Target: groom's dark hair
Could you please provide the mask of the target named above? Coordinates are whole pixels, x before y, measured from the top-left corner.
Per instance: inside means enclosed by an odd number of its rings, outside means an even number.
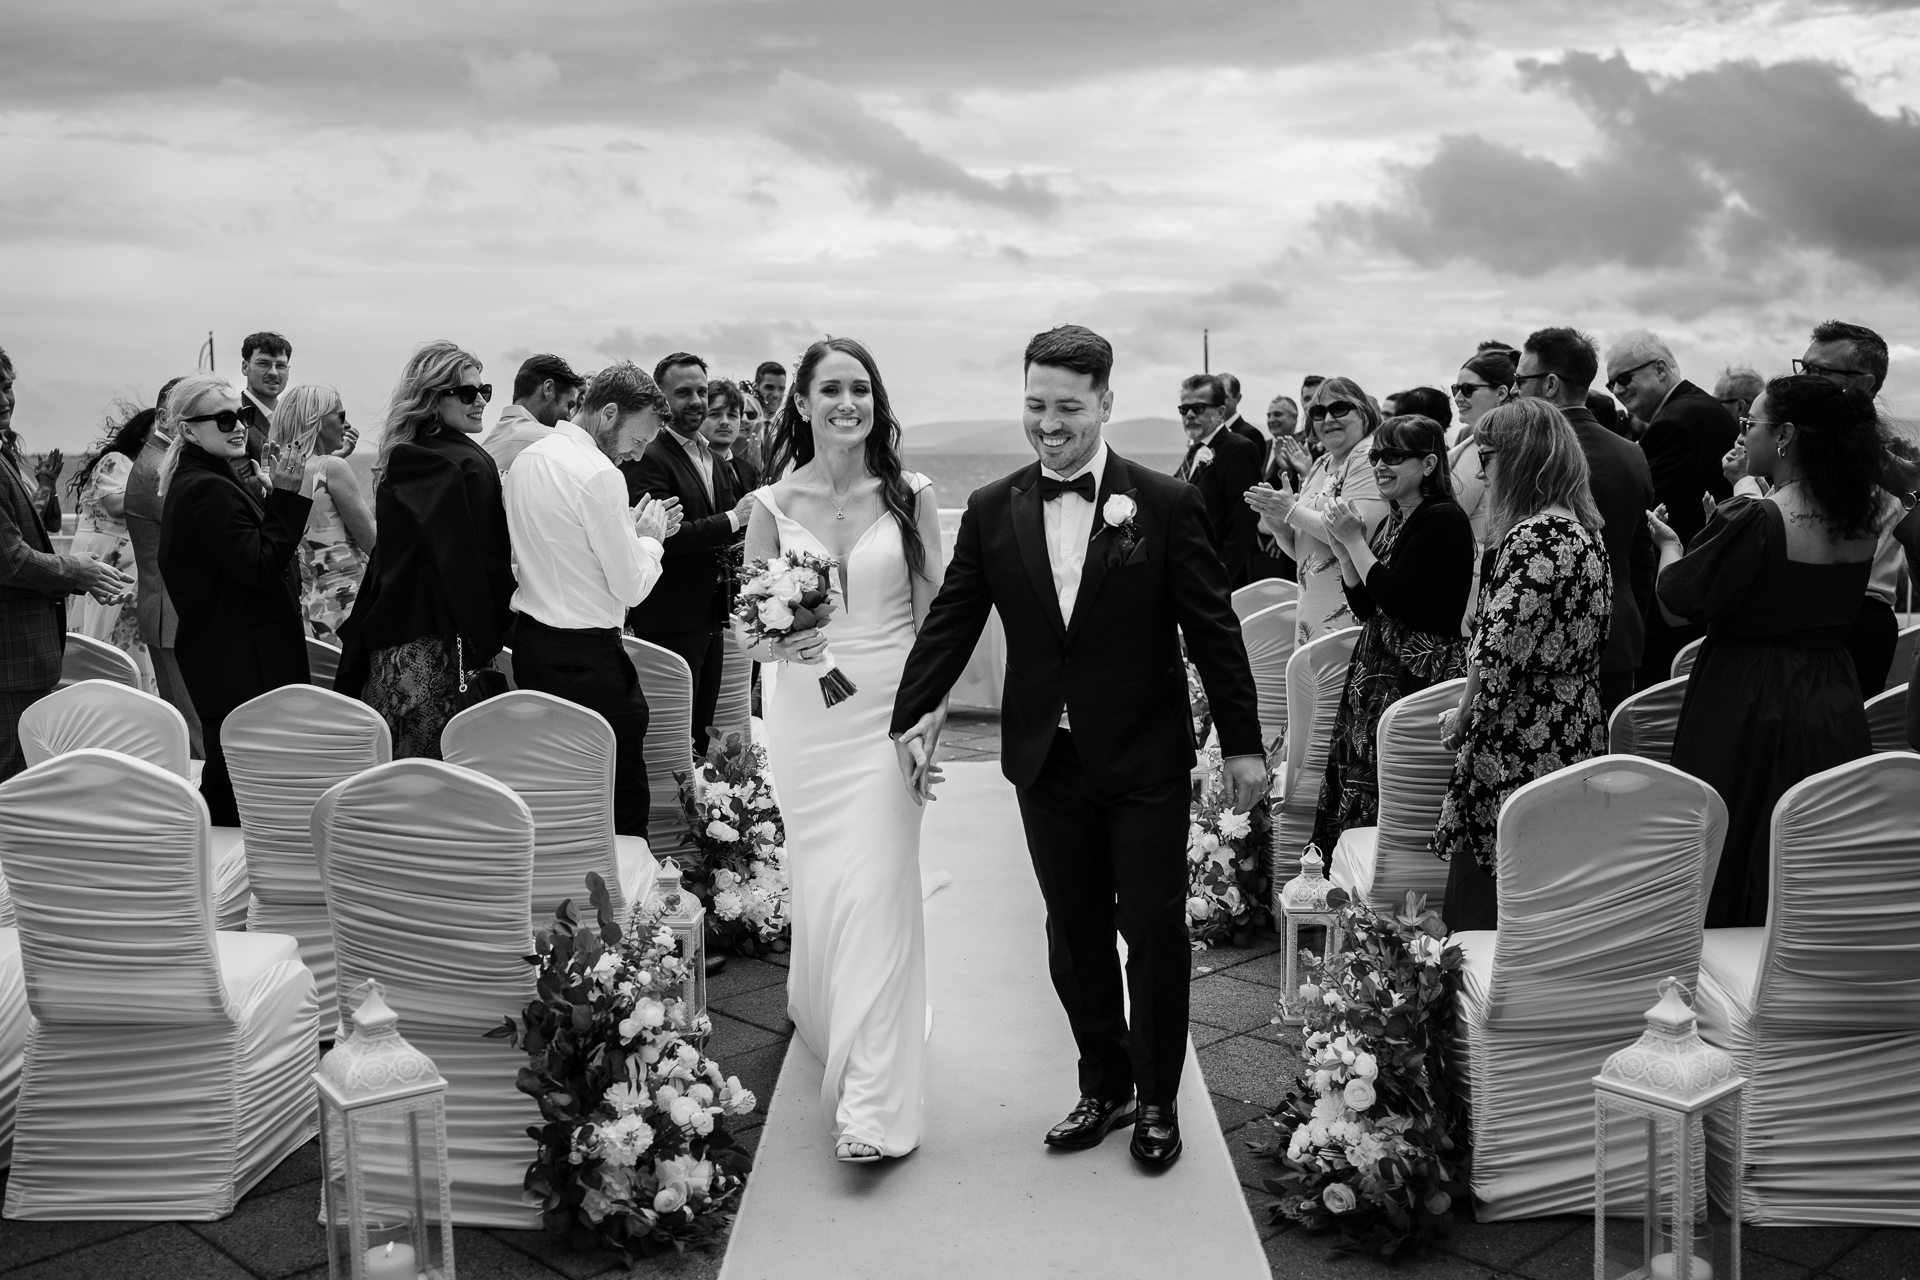
[[[1025,351],[1023,373],[1035,364],[1066,369],[1089,376],[1095,391],[1104,391],[1108,388],[1113,361],[1112,347],[1104,338],[1083,326],[1064,325],[1033,336]]]

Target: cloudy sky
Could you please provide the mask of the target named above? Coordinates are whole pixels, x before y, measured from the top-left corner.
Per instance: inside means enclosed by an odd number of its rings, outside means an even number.
[[[0,0],[1,344],[15,357],[28,447],[83,444],[115,393],[147,400],[213,330],[221,369],[234,369],[245,332],[277,327],[295,342],[295,379],[339,385],[357,425],[377,425],[398,367],[418,341],[449,336],[480,355],[503,390],[524,353],[554,349],[584,367],[687,347],[740,374],[830,331],[867,340],[908,423],[1017,413],[1020,347],[1035,329],[1073,320],[1115,341],[1120,417],[1168,413],[1210,327],[1215,366],[1239,373],[1258,402],[1310,371],[1351,374],[1378,395],[1423,381],[1444,386],[1476,340],[1572,321],[1604,337],[1640,323],[1670,337],[1688,374],[1705,382],[1730,359],[1781,372],[1814,322],[1832,314],[1873,324],[1895,344],[1891,407],[1920,415],[1920,8],[1899,2],[1720,4],[1691,0],[1366,0],[689,0],[250,1]]]

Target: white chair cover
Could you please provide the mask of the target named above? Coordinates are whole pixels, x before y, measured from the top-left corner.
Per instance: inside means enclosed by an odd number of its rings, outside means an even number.
[[[338,666],[342,656],[342,650],[337,646],[309,635],[306,640],[306,644],[311,683],[327,690],[333,689]]]
[[[1905,751],[1910,749],[1906,731],[1906,705],[1910,685],[1902,683],[1866,701],[1865,707],[1872,748],[1875,752]]]
[[[310,820],[314,803],[334,784],[391,759],[390,732],[382,716],[360,701],[316,686],[295,684],[276,688],[236,708],[223,724],[222,740],[240,812],[251,893],[246,916],[249,929],[289,935],[297,940],[304,963],[314,975],[324,1034],[333,1036],[336,998],[332,930],[312,842]]]
[[[734,628],[728,626],[723,635],[723,669],[712,729],[714,743],[724,743],[728,735],[739,735],[744,738],[750,733],[752,661],[740,646]]]
[[[447,1082],[446,1111],[454,1222],[460,1225],[532,1229],[540,1212],[522,1198],[523,1177],[534,1153],[525,1129],[541,1122],[538,1107],[515,1083],[524,1053],[483,1035],[507,1014],[518,1015],[534,992],[534,972],[522,959],[534,946],[529,925],[535,826],[527,806],[507,787],[479,773],[435,760],[411,758],[381,764],[331,788],[315,805],[312,817],[313,844],[326,887],[338,964],[337,1003],[328,1018],[346,1022],[352,991],[369,978],[381,981],[406,1038],[431,1058]]]
[[[30,706],[20,719],[22,750],[29,765],[81,748],[111,749],[145,761],[194,782],[187,725],[178,710],[162,699],[112,680],[92,679],[65,686]],[[240,827],[213,827],[211,831],[216,916],[220,929],[243,928],[250,889]],[[0,925],[13,923],[0,903]]]
[[[140,685],[139,672],[131,657],[114,645],[79,632],[67,632],[58,687],[62,688],[86,680],[105,680],[136,688]]]
[[[1295,651],[1288,662],[1286,676],[1288,711],[1287,749],[1283,776],[1278,781],[1282,798],[1274,811],[1272,880],[1277,912],[1278,895],[1312,834],[1330,746],[1333,723],[1344,688],[1347,670],[1361,628],[1353,627],[1323,635]]]
[[[1898,678],[1904,675],[1910,675],[1915,665],[1916,653],[1920,653],[1920,623],[1903,629],[1898,634],[1892,663],[1890,667],[1891,678]]]
[[[546,927],[561,902],[570,898],[586,917],[591,915],[585,878],[589,871],[601,875],[609,887],[617,917],[623,919],[649,897],[659,868],[644,839],[615,835],[613,813],[615,737],[610,724],[597,712],[543,692],[516,691],[484,701],[454,716],[442,733],[443,760],[484,774],[512,789],[527,804],[536,825],[531,909],[534,929]]]
[[[1633,755],[1663,763],[1670,763],[1689,678],[1683,675],[1651,686],[1626,698],[1616,708],[1609,721],[1609,742],[1611,753]]]
[[[1275,577],[1260,580],[1234,590],[1231,595],[1231,603],[1237,617],[1244,621],[1259,612],[1275,605],[1299,600],[1299,585],[1291,580]]]
[[[650,795],[649,847],[671,854],[688,832],[681,804],[678,777],[690,776],[693,765],[691,742],[692,696],[690,670],[684,658],[660,646],[630,636],[622,638],[625,650],[634,667],[651,714],[644,747]]]
[[[1726,807],[1714,789],[1672,767],[1635,756],[1605,755],[1518,787],[1502,807],[1497,838],[1498,930],[1455,933],[1464,953],[1456,1025],[1456,1071],[1469,1098],[1473,1138],[1472,1186],[1484,1221],[1592,1211],[1594,1173],[1593,1078],[1609,1054],[1639,1038],[1658,980],[1673,974],[1692,987],[1698,969],[1705,904],[1725,836]],[[1624,1189],[1632,1186],[1629,1162],[1609,1159]]]
[[[1709,1178],[1715,1200],[1727,1208],[1733,1159],[1745,1166],[1743,1218],[1762,1225],[1874,1224],[1920,1228],[1920,755],[1904,752],[1870,755],[1807,778],[1787,790],[1773,810],[1769,918],[1766,928],[1706,930],[1697,1001],[1702,1037],[1731,1053],[1747,1079],[1745,1144],[1737,1153],[1725,1128],[1708,1126]]]
[[[41,1219],[210,1220],[226,1216],[246,1191],[316,1133],[312,1073],[317,1065],[317,1011],[312,980],[291,937],[216,931],[211,905],[208,825],[204,803],[187,780],[121,753],[84,748],[42,763],[0,786],[0,848],[15,895],[27,996],[33,1017],[22,1078],[6,1217]]]
[[[17,927],[0,927],[0,1169],[10,1165],[13,1135],[21,1075],[30,1022]]]
[[[1688,675],[1695,663],[1704,641],[1704,637],[1688,642],[1676,655],[1670,667],[1670,678],[1680,678]]]
[[[1269,750],[1285,734],[1287,726],[1287,668],[1294,651],[1296,603],[1290,601],[1269,606],[1243,618],[1241,627],[1257,692],[1260,727],[1263,745]]]
[[[1397,700],[1382,715],[1376,732],[1379,799],[1377,826],[1344,830],[1332,853],[1329,875],[1358,899],[1385,908],[1399,908],[1409,891],[1425,896],[1435,909],[1443,902],[1448,866],[1429,849],[1457,754],[1441,745],[1440,712],[1458,705],[1465,686],[1464,678],[1443,682]]]

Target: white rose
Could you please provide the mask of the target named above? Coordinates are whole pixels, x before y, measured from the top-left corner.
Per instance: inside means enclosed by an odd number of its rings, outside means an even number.
[[[690,1118],[690,1124],[695,1133],[703,1136],[711,1133],[714,1126],[713,1113],[706,1109],[697,1109]]]
[[[1202,446],[1195,455],[1193,465],[1193,470],[1197,470],[1213,461],[1214,456],[1213,452],[1209,446]]]
[[[1248,814],[1228,812],[1221,815],[1218,821],[1218,825],[1221,836],[1228,839],[1239,839],[1249,834],[1251,829],[1251,819]]]
[[[1209,854],[1220,848],[1220,842],[1218,837],[1209,832],[1201,836],[1200,847]]]
[[[1187,901],[1188,913],[1191,918],[1198,921],[1204,921],[1212,915],[1212,906],[1204,897],[1194,896]]]
[[[763,627],[775,632],[783,632],[792,626],[794,618],[791,608],[782,600],[770,598],[761,602],[758,608],[759,619]]]
[[[672,1184],[661,1188],[656,1195],[653,1204],[655,1211],[662,1214],[672,1213],[683,1207],[687,1200],[687,1191],[684,1185]]]
[[[710,838],[727,843],[736,842],[739,838],[739,832],[731,825],[722,821],[712,821],[707,828],[707,834]]]
[[[1329,1210],[1337,1214],[1351,1212],[1357,1207],[1357,1199],[1351,1188],[1343,1183],[1331,1183],[1323,1190],[1322,1199]]]
[[[1347,1083],[1343,1092],[1343,1098],[1347,1105],[1356,1111],[1363,1112],[1372,1106],[1376,1099],[1375,1088],[1370,1081],[1363,1079],[1354,1079]]]
[[[1358,1080],[1371,1081],[1377,1077],[1378,1071],[1377,1061],[1373,1055],[1364,1051],[1356,1054],[1352,1067],[1353,1074]]]
[[[691,1097],[676,1097],[668,1108],[669,1116],[675,1124],[684,1127],[691,1124],[695,1115],[702,1113],[701,1108]]]
[[[1135,516],[1137,509],[1135,501],[1129,496],[1122,494],[1111,494],[1104,505],[1102,513],[1105,523],[1112,526],[1118,526],[1124,524]]]

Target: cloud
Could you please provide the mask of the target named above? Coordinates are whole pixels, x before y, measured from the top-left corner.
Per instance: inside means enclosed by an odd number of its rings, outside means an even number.
[[[781,73],[771,93],[774,114],[768,126],[768,133],[806,158],[850,172],[864,198],[877,207],[886,207],[905,194],[944,195],[1033,216],[1049,215],[1057,206],[1058,198],[1043,181],[1016,174],[996,182],[975,175],[952,160],[933,154],[895,125],[871,114],[852,96],[828,84],[789,71]]]
[[[649,370],[655,361],[674,351],[689,351],[705,359],[717,375],[749,376],[752,366],[770,358],[792,362],[808,344],[823,336],[817,327],[806,321],[775,320],[717,323],[697,329],[637,334],[631,326],[618,326],[606,337],[589,344],[592,350],[611,359],[629,359]]]
[[[469,70],[472,88],[485,95],[511,96],[542,90],[560,81],[560,70],[554,59],[546,53],[523,49],[505,58],[481,52],[469,52],[464,55]]]
[[[1574,163],[1532,154],[1474,134],[1443,137],[1429,161],[1392,170],[1393,195],[1371,207],[1335,206],[1322,212],[1320,226],[1430,266],[1462,258],[1520,275],[1540,275],[1558,267],[1619,264],[1645,268],[1722,263],[1778,247],[1821,251],[1895,281],[1920,273],[1920,117],[1909,110],[1880,115],[1858,98],[1844,69],[1823,62],[1795,61],[1765,66],[1741,59],[1675,78],[1658,78],[1633,68],[1625,57],[1573,52],[1553,61],[1521,60],[1522,86],[1561,94],[1586,114],[1600,135],[1594,154]]]

